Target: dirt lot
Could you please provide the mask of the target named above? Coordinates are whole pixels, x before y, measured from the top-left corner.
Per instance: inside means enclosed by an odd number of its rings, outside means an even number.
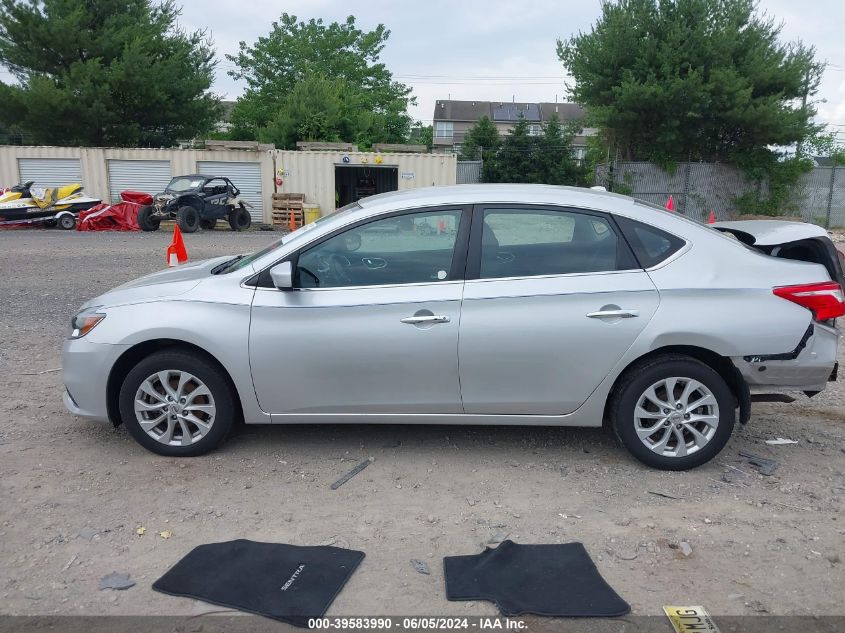
[[[84,300],[126,280],[163,267],[167,234],[69,234],[55,230],[0,231],[0,613],[14,614],[202,614],[220,608],[152,592],[150,584],[195,545],[238,538],[301,544],[336,544],[366,551],[366,559],[332,606],[329,614],[496,614],[493,604],[445,601],[441,559],[445,555],[474,553],[493,538],[529,543],[583,541],[606,579],[632,605],[634,614],[657,614],[666,604],[703,604],[714,614],[796,614],[845,615],[841,592],[845,575],[845,377],[821,395],[794,403],[756,405],[751,424],[738,430],[719,459],[690,473],[663,473],[640,466],[600,430],[531,428],[358,426],[246,427],[235,433],[220,450],[206,457],[180,460],[157,457],[138,446],[123,429],[73,418],[61,402],[60,346],[71,315]],[[215,231],[187,236],[191,258],[250,251],[273,239],[272,233]],[[138,585],[123,592],[97,590],[99,578],[113,571],[129,572]],[[737,455],[741,449],[779,460],[775,476],[764,477]],[[370,455],[375,462],[337,491],[329,490],[330,482]],[[798,445],[768,446],[763,440],[780,436],[800,440]],[[431,575],[421,575],[410,566],[412,557],[429,563]]]

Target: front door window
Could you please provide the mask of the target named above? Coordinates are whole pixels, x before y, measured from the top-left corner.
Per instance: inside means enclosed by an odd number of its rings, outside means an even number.
[[[455,246],[461,214],[461,210],[439,210],[392,216],[354,227],[302,252],[298,258],[296,270],[296,286],[302,288],[328,288],[449,281],[457,277],[453,270]]]

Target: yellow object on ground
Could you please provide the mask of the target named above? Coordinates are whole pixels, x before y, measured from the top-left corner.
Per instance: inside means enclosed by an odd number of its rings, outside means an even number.
[[[713,621],[712,618],[703,606],[664,606],[663,609],[670,621],[676,633],[690,633],[694,632],[703,633],[720,633],[719,629]]]
[[[320,206],[315,204],[306,203],[302,205],[304,216],[304,223],[309,224],[315,221],[321,217]]]

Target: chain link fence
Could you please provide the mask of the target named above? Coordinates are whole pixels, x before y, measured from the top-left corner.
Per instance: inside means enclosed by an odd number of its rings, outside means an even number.
[[[756,192],[764,197],[768,192],[765,183],[750,181],[738,170],[727,165],[704,163],[683,163],[671,174],[656,165],[646,162],[619,162],[597,166],[595,184],[654,204],[665,205],[669,196],[673,197],[677,212],[705,222],[712,210],[718,220],[730,219],[738,213],[735,201],[737,197],[749,192]],[[802,176],[793,189],[786,205],[785,215],[795,216],[828,228],[845,228],[845,166],[834,167],[817,167]]]
[[[481,181],[483,161],[479,160],[477,161],[457,161],[456,184],[470,184],[482,182]]]

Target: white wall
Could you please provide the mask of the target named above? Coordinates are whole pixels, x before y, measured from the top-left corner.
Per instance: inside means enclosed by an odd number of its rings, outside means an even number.
[[[333,212],[335,203],[335,166],[346,164],[355,166],[366,165],[377,165],[377,156],[381,157],[381,166],[396,166],[398,170],[398,189],[403,190],[431,186],[452,185],[456,183],[456,156],[451,154],[388,153],[317,151],[287,151],[281,150],[276,152],[277,173],[282,173],[283,183],[278,189],[281,193],[305,193],[306,202],[319,204],[322,215]],[[350,158],[348,163],[343,162],[344,157]]]
[[[323,214],[333,211],[335,202],[334,171],[336,164],[343,164],[343,157],[348,156],[350,165],[376,164],[380,155],[382,166],[397,166],[399,174],[398,185],[400,190],[431,186],[450,185],[456,183],[456,156],[452,154],[438,154],[308,151],[280,151],[150,149],[0,146],[0,187],[11,186],[19,182],[18,158],[76,158],[81,161],[82,183],[89,195],[108,200],[110,191],[106,161],[111,159],[126,160],[170,160],[171,175],[198,173],[197,161],[259,162],[261,166],[264,221],[270,224],[272,216],[272,194],[274,190],[274,158],[277,172],[282,174],[283,184],[277,189],[281,192],[305,193],[306,202],[319,204]]]

